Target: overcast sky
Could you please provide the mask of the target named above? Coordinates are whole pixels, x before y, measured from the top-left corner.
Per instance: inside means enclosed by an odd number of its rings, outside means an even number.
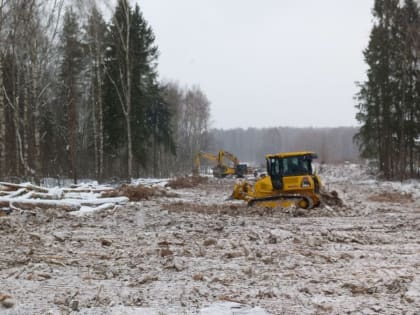
[[[226,0],[137,0],[146,19],[153,28],[160,52],[159,63],[160,78],[166,80],[176,80],[182,85],[198,85],[211,101],[211,126],[217,128],[290,126],[295,127],[316,127],[357,126],[353,97],[357,90],[354,82],[365,80],[366,66],[363,59],[362,51],[367,46],[372,23],[371,11],[373,0]]]

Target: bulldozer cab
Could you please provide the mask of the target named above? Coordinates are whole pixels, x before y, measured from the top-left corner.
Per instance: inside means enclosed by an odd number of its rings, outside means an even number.
[[[273,188],[278,190],[283,189],[283,177],[296,176],[308,175],[312,175],[312,160],[317,156],[310,152],[303,152],[301,153],[291,153],[285,154],[267,155],[266,159],[267,165],[267,172],[270,176]]]

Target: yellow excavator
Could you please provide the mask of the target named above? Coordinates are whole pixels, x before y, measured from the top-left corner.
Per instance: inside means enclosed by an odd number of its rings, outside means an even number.
[[[242,177],[246,174],[247,170],[247,164],[240,164],[239,160],[236,156],[229,152],[224,150],[219,150],[218,154],[217,156],[210,153],[205,152],[201,151],[197,153],[194,162],[193,175],[197,176],[199,172],[200,162],[202,158],[203,158],[212,162],[216,164],[212,169],[214,177],[222,178],[230,175],[234,175],[238,177]],[[231,166],[225,163],[225,158],[231,161],[233,165]]]
[[[294,205],[301,208],[310,209],[320,204],[320,197],[321,181],[317,174],[312,169],[312,161],[318,157],[314,152],[306,151],[301,152],[292,152],[272,154],[266,155],[267,175],[261,177],[252,185],[246,181],[242,181],[235,184],[232,196],[233,199],[239,199],[247,201],[250,206],[255,205],[272,208],[277,207],[281,207],[286,208]]]
[[[205,159],[212,162],[212,163],[217,165],[218,161],[218,156],[202,151],[201,151],[196,154],[194,161],[193,174],[194,176],[198,176],[199,175],[200,163],[201,159]]]

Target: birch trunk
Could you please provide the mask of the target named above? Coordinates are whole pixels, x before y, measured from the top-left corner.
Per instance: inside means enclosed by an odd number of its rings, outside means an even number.
[[[99,40],[97,40],[97,54],[96,52],[97,60],[97,67],[96,69],[97,73],[96,77],[98,86],[98,125],[98,133],[99,141],[98,145],[99,163],[99,171],[98,175],[101,180],[104,174],[104,142],[103,133],[104,135],[103,126],[103,103],[102,82],[103,80],[100,67],[103,63],[102,61],[100,48],[99,44]]]
[[[115,25],[118,29],[120,42],[124,53],[123,56],[124,59],[119,66],[119,73],[121,85],[121,90],[118,86],[114,79],[108,74],[108,76],[116,90],[125,120],[127,135],[127,177],[132,179],[133,173],[133,152],[132,141],[131,118],[131,101],[132,79],[132,61],[130,55],[131,50],[130,41],[130,24],[131,12],[127,1],[123,1],[125,18],[125,25],[119,25],[117,20]],[[123,31],[125,26],[126,35],[125,36]]]
[[[39,179],[41,175],[41,165],[40,132],[40,105],[39,103],[40,101],[38,93],[39,81],[39,65],[37,55],[38,46],[35,39],[32,54],[32,68],[31,66],[32,74],[32,98],[34,103],[33,110],[33,115],[34,133],[33,140],[34,138],[33,152],[34,174],[36,183],[39,184]]]
[[[4,93],[3,74],[3,62],[2,57],[0,51],[0,178],[5,176],[6,164],[6,130],[5,109]]]
[[[76,112],[75,103],[73,97],[71,96],[71,99],[69,105],[69,136],[70,152],[72,175],[74,183],[75,184],[77,184],[77,178],[76,153]],[[70,95],[73,95],[74,95],[72,91]]]
[[[93,130],[94,136],[93,134],[94,149],[95,171],[95,175],[97,179],[99,176],[99,157],[98,138],[97,115],[97,98],[101,97],[97,95],[96,87],[95,84],[96,80],[95,78],[96,72],[94,71],[95,67],[94,57],[91,46],[89,46],[90,56],[91,78],[91,90],[92,104],[91,102],[92,110],[92,118]]]
[[[131,50],[130,41],[130,11],[127,3],[126,10],[126,28],[127,32],[125,42],[126,46],[125,55],[126,79],[126,91],[125,96],[126,104],[126,111],[125,113],[127,125],[127,135],[128,157],[128,177],[130,180],[133,176],[132,168],[133,156],[132,145],[131,122],[131,87],[132,84],[131,79],[132,74],[131,72],[131,68],[130,48]]]
[[[25,178],[29,175],[28,171],[29,169],[28,165],[29,157],[29,130],[28,130],[30,126],[29,113],[28,107],[30,106],[29,94],[30,86],[30,77],[27,70],[23,72],[26,76],[23,81],[24,81],[24,86],[23,88],[24,92],[24,96],[22,100],[23,112],[24,112],[23,117],[23,126],[22,130],[23,138],[23,150],[22,154],[23,158],[22,164],[23,163]]]
[[[22,150],[22,142],[20,134],[19,121],[19,112],[20,106],[18,97],[14,96],[14,105],[13,109],[14,111],[13,115],[14,119],[15,137],[16,147],[15,153],[16,155],[16,168],[15,173],[16,175],[20,175],[20,165],[22,154],[21,156]],[[17,92],[15,91],[14,95]]]
[[[94,38],[94,48],[90,47],[92,76],[92,115],[94,134],[95,167],[95,173],[98,179],[103,178],[103,161],[104,157],[103,142],[104,144],[103,135],[103,110],[102,87],[102,80],[101,65],[103,64],[102,53],[100,49],[101,45],[98,34],[99,29],[95,29]]]

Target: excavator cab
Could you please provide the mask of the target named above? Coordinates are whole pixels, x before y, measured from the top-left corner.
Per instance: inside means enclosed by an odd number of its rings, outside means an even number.
[[[218,154],[216,155],[201,151],[197,153],[194,162],[193,175],[197,176],[199,173],[200,163],[200,159],[203,158],[212,162],[216,165],[212,168],[213,174],[216,178],[223,178],[227,176],[234,175],[239,178],[243,178],[247,173],[248,168],[246,164],[240,164],[239,160],[236,156],[229,152],[224,150],[219,150]],[[228,162],[224,161],[228,159]]]
[[[237,164],[235,167],[236,172],[235,172],[238,178],[242,178],[247,174],[248,168],[247,164]]]

